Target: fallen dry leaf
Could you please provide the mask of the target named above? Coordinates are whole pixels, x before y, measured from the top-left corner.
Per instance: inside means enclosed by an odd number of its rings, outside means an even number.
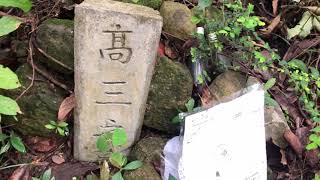
[[[68,116],[75,106],[75,96],[73,92],[71,95],[63,100],[59,108],[58,116],[58,120],[61,121],[62,121],[66,120]]]
[[[173,51],[171,47],[168,45],[166,45],[165,48],[165,55],[171,59],[176,59],[178,57],[177,53]]]
[[[317,15],[320,15],[320,7],[318,6],[306,6],[304,7],[300,7],[303,8],[308,9],[309,10]]]
[[[280,24],[281,17],[280,13],[279,15],[275,17],[269,25],[269,26],[263,29],[261,29],[262,33],[262,34],[266,35],[270,35],[271,31],[272,33],[274,29]]]
[[[289,144],[297,155],[298,155],[299,158],[302,158],[303,147],[299,139],[291,130],[287,130],[284,134],[284,137]]]
[[[272,0],[272,3],[273,13],[276,17],[277,13],[278,5],[278,0]]]
[[[284,60],[288,60],[297,58],[307,52],[307,50],[320,44],[320,37],[316,37],[318,38],[304,40],[302,41],[295,41],[290,47],[287,51],[283,58]]]
[[[286,152],[284,150],[280,149],[281,157],[281,164],[286,165],[288,165],[288,162],[286,156]]]
[[[27,165],[23,165],[25,166],[22,166],[16,169],[12,174],[9,179],[10,180],[28,180],[30,178],[29,175],[29,169]]]
[[[93,163],[87,163],[81,162],[73,163],[69,162],[71,163],[65,163],[61,165],[58,165],[52,168],[52,172],[54,177],[58,180],[69,180],[76,176],[76,177],[80,177],[84,175],[88,172],[93,171],[99,169],[99,166]]]
[[[54,139],[47,139],[43,138],[43,139],[32,145],[31,146],[35,151],[40,152],[48,152],[55,148],[57,145],[57,141]]]
[[[57,164],[61,164],[65,162],[65,159],[62,157],[58,155],[53,155],[51,158],[53,162]]]

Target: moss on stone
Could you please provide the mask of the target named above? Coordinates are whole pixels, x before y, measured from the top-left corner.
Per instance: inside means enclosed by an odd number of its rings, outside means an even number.
[[[17,116],[18,121],[13,120],[13,118],[8,116],[4,118],[3,122],[7,125],[14,125],[11,127],[25,135],[36,135],[43,136],[47,137],[52,136],[53,133],[44,127],[51,120],[55,121],[57,119],[57,115],[59,107],[65,95],[63,91],[59,89],[53,87],[48,83],[46,79],[37,74],[35,77],[34,85],[17,101],[23,114]],[[8,96],[15,98],[21,94],[29,85],[31,80],[30,79],[32,76],[32,68],[27,64],[23,64],[25,65],[20,66],[16,72],[19,78],[22,87],[16,90],[11,90],[7,92]]]
[[[69,68],[66,68],[55,62],[45,57],[40,53],[36,58],[52,69],[65,74],[72,74],[74,66],[74,43],[73,45],[74,39],[74,23],[72,20],[56,19],[48,19],[41,24],[38,29],[36,39],[37,44],[44,52]]]
[[[124,175],[124,179],[129,180],[161,180],[161,178],[160,176],[151,164],[144,164],[142,167],[136,170],[130,171],[125,171]]]
[[[155,71],[151,82],[150,89],[148,97],[146,111],[144,121],[144,125],[159,130],[164,131],[168,133],[174,133],[178,132],[177,125],[171,123],[172,118],[174,118],[178,113],[178,109],[184,110],[185,109],[184,105],[189,99],[191,95],[193,86],[192,77],[189,70],[182,64],[171,60],[166,58],[157,59],[157,63],[155,67]]]
[[[132,3],[141,5],[149,7],[157,10],[160,9],[161,3],[162,5],[163,0],[139,0],[136,2],[135,2],[132,0],[117,0],[120,1],[128,3]]]

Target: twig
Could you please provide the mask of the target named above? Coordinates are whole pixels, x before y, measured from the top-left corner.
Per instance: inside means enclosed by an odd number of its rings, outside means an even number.
[[[17,101],[32,87],[34,83],[35,75],[35,71],[33,59],[33,52],[32,37],[31,37],[29,41],[29,57],[30,61],[28,62],[31,64],[32,68],[32,77],[31,82],[27,88],[16,98],[16,102]]]
[[[6,169],[17,167],[26,166],[26,165],[30,165],[30,163],[22,163],[24,164],[19,164],[11,165],[3,167],[0,167],[0,171]]]

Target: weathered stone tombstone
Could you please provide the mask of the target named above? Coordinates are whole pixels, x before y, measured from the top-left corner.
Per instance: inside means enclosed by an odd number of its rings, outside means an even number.
[[[111,131],[117,127],[124,127],[128,136],[128,141],[127,145],[124,149],[129,147],[139,138],[144,115],[146,101],[155,61],[156,51],[160,37],[162,25],[162,19],[158,12],[146,7],[118,2],[109,0],[87,0],[76,7],[75,14],[75,90],[76,98],[74,152],[75,159],[86,161],[96,161],[101,158],[105,158],[103,154],[99,153],[96,147],[96,140],[99,135],[105,132]]]

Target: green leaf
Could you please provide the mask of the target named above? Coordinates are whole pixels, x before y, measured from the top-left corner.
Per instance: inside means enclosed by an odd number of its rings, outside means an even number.
[[[2,141],[8,138],[8,137],[10,137],[5,134],[1,133],[0,136],[0,141]]]
[[[316,134],[312,134],[309,136],[309,140],[313,142],[317,141],[318,137]]]
[[[318,69],[317,69],[313,67],[309,68],[311,69],[311,73],[312,75],[315,79],[319,78],[319,73]]]
[[[296,59],[294,59],[290,61],[289,60],[288,64],[290,67],[299,69],[303,72],[308,73],[308,69],[306,65],[303,61]]]
[[[122,171],[118,171],[117,173],[112,176],[111,180],[124,180],[124,179],[121,172]]]
[[[60,128],[62,127],[57,127],[57,129],[58,133],[62,136],[65,136],[65,132],[64,129]]]
[[[122,167],[127,163],[127,159],[122,153],[118,152],[115,152],[111,154],[109,158],[110,163],[114,166],[120,169]]]
[[[93,175],[87,175],[86,178],[86,180],[94,180],[93,177]]]
[[[96,147],[97,147],[99,151],[103,152],[107,152],[109,150],[109,146],[107,136],[107,134],[102,134],[104,135],[100,135],[97,140],[96,143]]]
[[[276,82],[276,79],[274,78],[270,78],[264,85],[264,89],[265,91],[268,90],[274,86]]]
[[[181,123],[182,121],[182,120],[179,115],[178,113],[178,115],[174,117],[171,121],[171,122],[176,124],[177,123]]]
[[[4,16],[0,18],[0,37],[8,34],[14,31],[19,27],[22,22],[16,18],[7,16]],[[1,0],[0,2],[1,4]]]
[[[213,1],[214,0],[198,0],[198,7],[201,9],[205,9],[207,7],[211,6]]]
[[[123,169],[126,170],[134,170],[139,168],[144,164],[142,162],[137,160],[138,161],[133,161],[127,164]]]
[[[8,97],[7,97],[0,95],[0,114],[9,115],[17,115],[17,113],[20,113],[20,109],[16,101]]]
[[[42,180],[50,180],[51,176],[51,168],[47,170],[46,170],[43,175],[42,178]]]
[[[10,7],[14,7],[22,9],[25,12],[31,11],[30,10],[32,6],[32,2],[31,4],[30,0],[1,0],[0,2],[0,6]]]
[[[40,180],[40,178],[34,177],[32,177],[32,180]]]
[[[320,132],[320,126],[316,127],[315,128],[310,130],[310,131],[318,133]]]
[[[271,97],[269,93],[265,93],[265,104],[268,106],[274,107],[278,106],[278,105],[277,101],[276,101]]]
[[[57,126],[62,127],[67,127],[68,125],[68,123],[64,122],[59,122]]]
[[[113,132],[112,138],[112,142],[113,146],[119,146],[123,145],[127,143],[127,136],[125,130],[122,128],[116,128]]]
[[[185,105],[187,109],[188,112],[192,112],[192,111],[194,108],[195,104],[195,100],[193,98],[189,99],[189,100]]]
[[[46,124],[45,127],[50,130],[56,129],[56,126],[55,126],[51,124]]]
[[[8,151],[10,147],[10,143],[8,141],[7,144],[1,147],[0,151],[0,155]]]
[[[6,68],[1,65],[0,66],[0,89],[7,89],[5,90],[11,89],[15,89],[21,86],[21,85],[16,74],[8,68],[6,66]],[[2,31],[3,27],[0,21],[0,31]],[[0,20],[1,22],[1,18]]]
[[[10,140],[11,145],[18,151],[24,153],[26,152],[26,149],[21,139],[15,135],[13,135],[15,134],[11,135]]]
[[[170,174],[169,177],[169,179],[167,180],[176,180],[176,178]]]
[[[319,148],[317,147],[319,146],[315,143],[311,143],[307,145],[306,148],[307,150],[311,150]]]
[[[201,22],[201,19],[196,16],[192,16],[191,18],[191,22],[194,24],[197,24]]]

